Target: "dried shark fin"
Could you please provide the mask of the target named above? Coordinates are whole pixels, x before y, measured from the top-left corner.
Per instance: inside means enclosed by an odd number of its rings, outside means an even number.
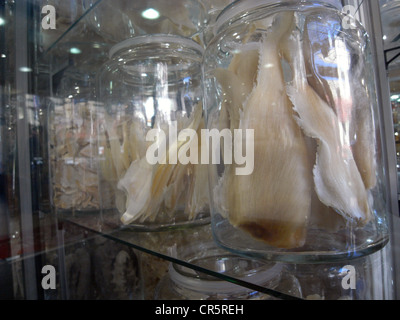
[[[222,121],[220,121],[220,129],[225,128],[227,124],[231,130],[238,128],[240,119],[240,114],[242,110],[242,105],[244,101],[247,97],[251,89],[249,91],[247,85],[243,85],[242,81],[239,78],[233,71],[227,69],[217,68],[214,72],[215,75],[222,88],[223,99],[221,109],[223,109],[223,112],[227,112],[227,120],[223,121],[226,125],[222,125]]]
[[[188,166],[182,164],[178,162],[171,176],[165,191],[164,198],[164,207],[167,214],[172,215],[175,210],[176,210],[178,206],[182,205],[183,207],[185,198],[187,195],[187,184],[185,178],[188,174]]]
[[[308,83],[327,104],[332,107],[337,115],[345,115],[349,118],[352,132],[348,133],[351,137],[357,137],[352,144],[353,155],[365,185],[366,189],[372,189],[376,184],[376,146],[373,117],[370,106],[370,97],[367,87],[361,83],[361,79],[368,79],[364,68],[365,64],[363,46],[353,43],[340,34],[340,29],[341,17],[335,13],[326,13],[321,21],[321,14],[309,16],[305,19],[302,46]],[[342,93],[338,91],[338,82],[343,81],[340,77],[341,72],[338,58],[332,60],[328,53],[335,52],[338,41],[348,50],[340,52],[340,56],[352,62],[351,76],[349,85],[351,89]],[[357,62],[352,56],[356,52],[360,58]],[[337,40],[332,42],[333,37]]]
[[[353,80],[352,80],[354,96],[353,97],[353,102],[355,105],[351,126],[355,126],[355,132],[356,140],[352,146],[352,150],[354,158],[364,183],[366,189],[373,189],[376,185],[377,181],[376,172],[377,167],[376,158],[376,143],[373,114],[371,106],[371,101],[372,97],[366,88],[359,80],[363,78],[360,74],[362,70],[357,70],[353,76]],[[365,76],[365,80],[369,77]]]
[[[231,129],[238,128],[240,113],[243,108],[243,104],[254,87],[255,84],[258,67],[259,54],[258,49],[249,49],[234,55],[228,69],[218,68],[214,71],[215,76],[222,88],[222,95],[223,93],[220,117],[220,122],[219,129],[229,128]]]
[[[194,219],[198,213],[206,209],[209,203],[208,165],[203,163],[199,162],[200,163],[191,165],[191,179],[189,185],[188,196],[188,200],[186,203],[185,212],[187,212],[190,219]],[[203,118],[197,131],[197,135],[201,137],[201,130],[205,128],[205,122]],[[198,141],[198,150],[201,150],[203,141],[199,138]]]
[[[259,53],[259,48],[255,49],[245,50],[234,55],[230,64],[228,70],[232,71],[239,79],[243,87],[245,92],[250,93],[254,86],[256,81],[256,77],[258,69]]]
[[[334,209],[350,222],[354,222],[359,226],[365,225],[371,218],[371,212],[369,206],[367,193],[351,151],[351,146],[345,144],[341,138],[344,130],[334,111],[319,96],[309,85],[307,81],[304,59],[301,48],[301,42],[298,35],[291,37],[283,48],[288,50],[287,54],[293,73],[293,81],[287,87],[287,92],[298,115],[297,122],[308,136],[317,139],[318,143],[316,162],[313,172],[316,193],[323,204]]]
[[[132,162],[125,175],[118,183],[118,188],[126,192],[127,198],[126,212],[122,215],[121,220],[123,224],[128,224],[140,218],[145,212],[150,201],[150,193],[152,181],[152,166],[148,163],[146,158],[143,158]]]
[[[356,107],[356,115],[354,119],[356,127],[356,133],[357,139],[352,148],[354,159],[360,172],[362,178],[366,189],[373,189],[376,185],[377,181],[376,172],[376,158],[375,139],[373,125],[372,114],[364,108]]]
[[[258,50],[251,49],[234,55],[228,69],[218,68],[214,71],[215,76],[222,88],[222,98],[221,107],[219,115],[219,123],[218,128],[221,132],[224,129],[229,128],[233,134],[233,130],[238,128],[241,114],[243,110],[243,103],[248,97],[255,85],[258,66],[259,54]],[[221,141],[221,147],[224,148],[224,141]]]
[[[192,140],[187,141],[170,141],[169,148],[165,150],[165,153],[160,155],[160,163],[153,165],[149,164],[146,157],[133,161],[122,179],[118,182],[118,188],[126,193],[127,197],[127,201],[126,210],[120,219],[125,225],[134,222],[154,221],[160,212],[161,204],[166,200],[169,211],[176,206],[181,195],[179,185],[186,169],[185,166],[178,162],[174,164],[169,163],[169,156],[170,152],[176,154],[183,152],[188,149]],[[202,117],[202,105],[198,104],[195,108],[193,113],[190,117],[185,119],[182,127],[195,130],[199,127]]]
[[[168,157],[169,153],[178,154],[189,148],[191,142],[191,138],[189,141],[181,141],[177,140],[170,143],[169,148],[163,156],[163,161],[155,167],[154,178],[152,188],[152,197],[156,198],[160,196],[168,182],[171,175],[176,165],[177,164],[169,164]],[[198,127],[202,118],[202,107],[200,103],[196,107],[188,125],[184,128],[195,130],[197,130]]]
[[[309,228],[314,229],[318,229],[327,231],[333,233],[337,232],[342,229],[346,228],[346,221],[344,217],[336,212],[333,208],[329,207],[322,203],[318,197],[314,188],[313,188],[312,192],[311,201],[311,208],[310,213]],[[317,146],[318,148],[316,139],[311,138],[307,136],[305,137],[308,150],[309,161],[312,167],[316,163]],[[311,166],[310,171],[313,170]]]
[[[239,124],[239,129],[254,129],[254,170],[252,175],[235,176],[235,170],[227,170],[216,190],[221,198],[216,200],[221,202],[220,206],[227,209],[230,221],[233,225],[246,231],[252,236],[269,244],[281,248],[292,248],[301,247],[305,242],[307,222],[310,210],[312,177],[304,137],[293,117],[292,105],[285,93],[285,84],[278,50],[279,42],[282,36],[292,31],[293,25],[293,13],[283,13],[277,15],[271,31],[262,38],[258,68],[257,83],[244,105]]]

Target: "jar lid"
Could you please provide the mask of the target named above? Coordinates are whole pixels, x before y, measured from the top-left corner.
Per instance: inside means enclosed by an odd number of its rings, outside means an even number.
[[[225,8],[219,15],[216,22],[216,30],[217,32],[225,22],[239,14],[253,9],[262,6],[281,3],[286,4],[306,4],[309,2],[321,3],[328,4],[340,10],[342,9],[342,5],[340,0],[317,0],[313,1],[307,0],[249,0],[245,1],[241,0],[236,0]]]
[[[171,280],[179,286],[192,291],[207,293],[211,292],[216,294],[239,293],[246,292],[253,289],[250,289],[227,281],[219,280],[210,280],[211,278],[205,275],[202,279],[198,273],[184,274],[178,271],[176,265],[171,263],[169,266],[169,275]],[[264,286],[266,285],[271,286],[271,282],[279,281],[282,269],[282,264],[275,264],[268,268],[254,270],[254,272],[243,277],[237,277],[237,279],[260,286]]]
[[[202,55],[204,50],[202,46],[190,38],[186,38],[181,36],[168,34],[154,34],[152,35],[146,35],[129,38],[115,45],[110,49],[109,54],[109,58],[113,57],[115,53],[123,49],[133,46],[145,44],[159,43],[163,43],[167,42],[169,43],[180,44],[186,48],[190,48],[198,51]]]

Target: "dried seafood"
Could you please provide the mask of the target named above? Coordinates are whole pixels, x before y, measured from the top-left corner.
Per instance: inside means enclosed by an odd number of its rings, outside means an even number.
[[[333,208],[347,220],[361,226],[366,224],[372,218],[368,200],[368,194],[352,153],[351,146],[347,143],[345,128],[332,108],[328,106],[310,86],[307,81],[304,59],[301,48],[301,42],[299,34],[294,32],[292,37],[287,42],[285,48],[293,73],[293,82],[287,86],[287,93],[294,105],[294,109],[298,115],[297,122],[307,135],[318,141],[316,161],[313,172],[316,193],[323,204]]]
[[[311,181],[310,166],[304,137],[293,117],[292,105],[285,93],[285,84],[278,51],[279,41],[283,35],[291,30],[292,23],[283,15],[273,26],[273,30],[263,37],[260,49],[259,66],[256,84],[242,106],[243,112],[237,112],[241,119],[234,119],[233,126],[238,125],[239,129],[254,128],[254,170],[251,175],[243,176],[236,176],[232,166],[227,168],[217,187],[216,193],[222,198],[216,201],[223,203],[227,210],[230,222],[234,225],[247,231],[254,237],[261,239],[271,245],[284,248],[290,248],[302,246],[305,240],[307,220],[310,212],[311,194]],[[240,92],[240,87],[233,87],[231,92]],[[222,84],[227,79],[219,79]]]
[[[84,102],[76,103],[70,99],[66,99],[64,103],[56,106],[54,110],[54,116],[51,126],[53,133],[50,154],[52,169],[53,204],[57,209],[73,210],[93,210],[111,206],[111,203],[107,202],[107,198],[100,199],[99,192],[98,160],[99,156],[98,152],[97,135],[97,107],[94,102]],[[105,183],[104,188],[108,187]]]
[[[366,53],[363,46],[346,38],[345,34],[339,32],[337,27],[341,22],[342,17],[334,13],[326,13],[322,21],[319,15],[311,15],[305,19],[302,47],[308,83],[316,92],[335,112],[341,122],[349,122],[351,132],[346,133],[349,137],[353,155],[365,185],[366,189],[372,189],[376,184],[376,146],[373,115],[371,105],[373,98],[365,80],[369,78],[364,67],[366,60]],[[343,78],[343,74],[349,72],[349,78]],[[359,59],[351,59],[356,54]],[[331,41],[333,36],[336,41]]]
[[[146,139],[145,124],[138,119],[132,119],[120,122],[115,128],[111,118],[106,118],[106,135],[108,139],[104,147],[109,149],[105,155],[109,158],[105,161],[112,167],[103,166],[104,176],[116,183],[118,189],[125,195],[116,201],[122,214],[121,221],[125,224],[163,221],[164,224],[178,219],[178,211],[183,213],[187,220],[193,219],[208,206],[208,183],[205,165],[169,161],[169,154],[187,153],[192,143],[202,144],[200,139],[189,139],[189,141],[169,141],[168,147],[159,155],[159,161],[152,165],[147,158],[146,153],[151,145]],[[202,116],[202,107],[199,103],[194,109],[190,117],[183,115],[177,117],[177,129],[192,129],[197,131],[204,127],[204,120]],[[157,113],[153,127],[168,133],[168,122],[161,113]],[[167,135],[161,137],[157,145],[166,144]],[[115,171],[115,177],[109,175],[110,169]]]

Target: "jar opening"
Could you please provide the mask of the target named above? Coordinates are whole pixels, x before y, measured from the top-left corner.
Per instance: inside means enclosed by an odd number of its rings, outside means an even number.
[[[187,48],[192,49],[198,51],[202,55],[204,50],[202,46],[191,39],[175,35],[165,34],[155,34],[150,36],[148,35],[133,37],[125,40],[117,44],[110,49],[109,54],[110,60],[118,52],[129,47],[147,44],[167,43],[171,43],[181,45]]]

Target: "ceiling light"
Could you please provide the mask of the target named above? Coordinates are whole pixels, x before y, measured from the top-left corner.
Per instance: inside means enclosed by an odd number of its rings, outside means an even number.
[[[31,68],[27,67],[21,67],[20,66],[19,71],[24,72],[30,72],[33,70]]]
[[[81,52],[81,50],[79,48],[73,47],[70,49],[70,53],[73,54],[80,54]]]
[[[152,8],[151,8],[144,10],[141,14],[143,18],[151,20],[158,19],[160,17],[160,13],[156,10]]]

